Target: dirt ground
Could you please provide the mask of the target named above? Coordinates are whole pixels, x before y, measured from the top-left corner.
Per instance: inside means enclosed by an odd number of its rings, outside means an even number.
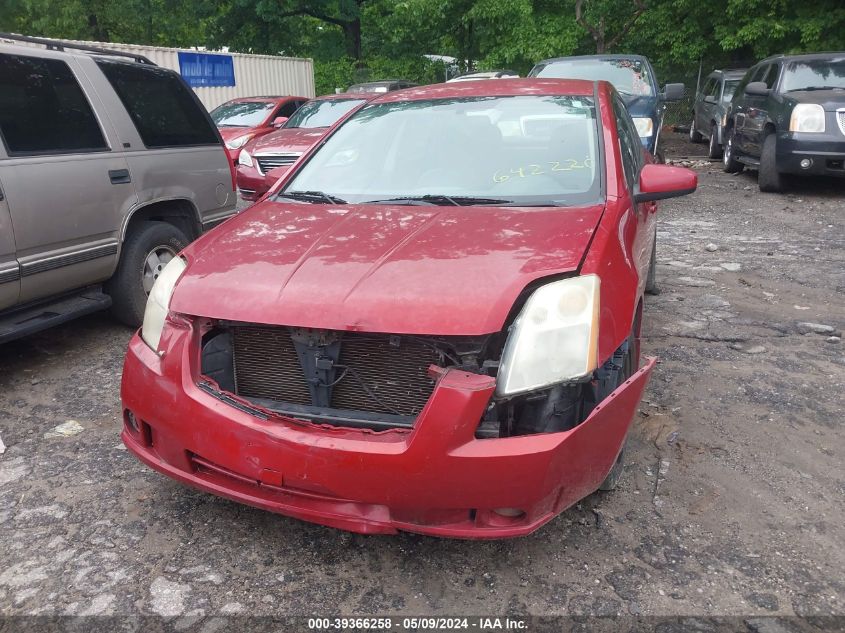
[[[179,618],[228,614],[440,614],[845,615],[845,432],[845,346],[840,339],[845,320],[845,181],[814,180],[800,183],[788,194],[760,194],[755,173],[723,174],[718,163],[699,162],[700,190],[693,196],[663,203],[659,212],[658,273],[662,293],[646,300],[644,352],[660,358],[634,426],[625,474],[617,491],[592,495],[529,538],[497,542],[452,541],[416,536],[362,537],[277,516],[188,489],[145,468],[120,446],[119,386],[123,352],[131,332],[102,316],[93,316],[0,348],[0,434],[8,447],[0,459],[0,614],[155,614]],[[677,135],[668,135],[669,158],[703,152]]]

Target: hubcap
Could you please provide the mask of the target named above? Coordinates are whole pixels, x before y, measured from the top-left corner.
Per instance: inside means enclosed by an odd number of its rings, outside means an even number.
[[[176,255],[176,251],[169,246],[161,245],[154,248],[150,251],[145,259],[142,274],[142,284],[145,293],[148,297],[155,281],[159,276],[165,267]]]

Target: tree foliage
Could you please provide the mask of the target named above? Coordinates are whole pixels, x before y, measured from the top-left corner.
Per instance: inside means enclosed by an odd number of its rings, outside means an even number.
[[[691,79],[701,63],[705,71],[715,66],[748,64],[772,53],[845,49],[845,2],[839,0],[558,0],[0,0],[0,30],[54,37],[173,46],[227,47],[231,50],[313,57],[319,92],[329,92],[357,81],[391,76],[426,82],[443,79],[444,68],[421,57],[425,54],[453,56],[461,69],[511,68],[524,73],[542,58],[598,51],[642,53],[650,57],[664,80]]]

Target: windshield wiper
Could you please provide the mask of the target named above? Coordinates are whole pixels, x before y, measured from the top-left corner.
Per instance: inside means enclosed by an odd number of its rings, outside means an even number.
[[[417,204],[426,205],[439,206],[445,203],[454,206],[464,206],[496,204],[506,204],[513,201],[497,198],[489,198],[465,196],[452,196],[428,194],[420,196],[408,196],[385,199],[364,201],[360,204],[385,204],[389,203],[413,205]]]
[[[296,200],[300,200],[311,203],[346,204],[346,200],[333,196],[321,191],[311,191],[287,191],[279,193],[277,197],[282,198],[287,198]]]
[[[807,87],[791,89],[786,92],[803,91],[807,91],[830,90],[845,90],[845,87],[839,86],[809,86]]]

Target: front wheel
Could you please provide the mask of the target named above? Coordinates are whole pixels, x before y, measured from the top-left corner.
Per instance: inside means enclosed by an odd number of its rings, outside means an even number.
[[[112,298],[111,312],[116,319],[132,327],[139,327],[142,323],[147,299],[153,284],[167,263],[186,247],[190,240],[175,226],[165,222],[149,221],[141,224],[134,229],[124,243],[119,264],[116,272],[106,285],[106,289]]]
[[[734,137],[733,128],[726,131],[727,136],[724,147],[724,150],[722,158],[723,162],[723,170],[727,173],[738,173],[742,171],[745,166],[734,158]]]
[[[761,192],[781,192],[783,189],[783,175],[778,171],[776,161],[776,134],[770,133],[764,140],[761,156],[758,177],[758,185]]]
[[[701,143],[703,139],[702,135],[696,130],[695,123],[695,117],[693,117],[690,126],[689,138],[690,142],[695,143]]]
[[[618,379],[614,389],[621,385],[636,372],[639,367],[638,348],[636,339],[632,333],[629,337],[621,365],[621,371],[617,373]],[[610,491],[616,488],[620,480],[624,470],[625,460],[625,448],[626,440],[623,440],[623,444],[611,469],[599,487],[600,491]]]
[[[718,159],[723,157],[723,150],[718,141],[718,127],[714,124],[711,128],[708,151],[708,157],[712,159]]]
[[[644,290],[647,294],[654,295],[660,294],[656,281],[656,235],[655,237],[651,257]]]

